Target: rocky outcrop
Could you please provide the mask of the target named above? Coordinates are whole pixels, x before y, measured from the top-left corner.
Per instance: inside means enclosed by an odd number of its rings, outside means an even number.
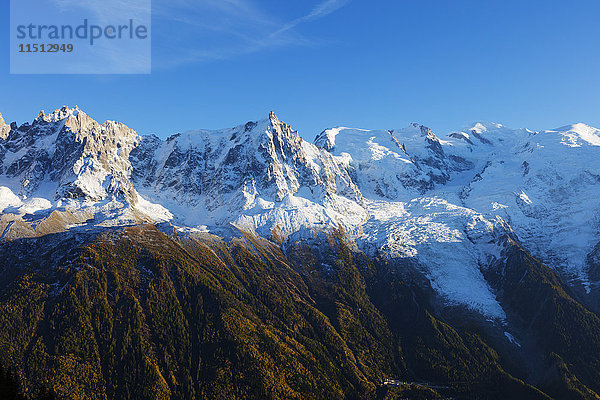
[[[3,118],[2,114],[0,114],[0,139],[5,139],[7,138],[11,128],[9,124],[7,124]]]

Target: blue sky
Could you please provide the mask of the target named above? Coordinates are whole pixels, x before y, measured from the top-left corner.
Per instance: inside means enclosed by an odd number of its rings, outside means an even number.
[[[477,120],[499,122],[509,126],[544,130],[580,121],[600,127],[600,75],[598,68],[600,57],[600,1],[571,1],[361,0],[170,0],[153,0],[153,72],[149,75],[66,75],[9,75],[7,28],[0,44],[4,62],[0,68],[0,111],[8,121],[29,122],[41,108],[49,111],[64,105],[78,105],[97,120],[112,119],[122,121],[142,134],[154,133],[162,137],[188,129],[228,127],[264,117],[271,109],[309,140],[322,129],[338,125],[379,129],[401,128],[412,122],[424,123],[441,135]],[[9,24],[8,3],[4,1],[0,10],[3,27]]]

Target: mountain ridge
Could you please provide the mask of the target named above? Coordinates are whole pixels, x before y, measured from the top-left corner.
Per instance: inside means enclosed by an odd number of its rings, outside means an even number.
[[[310,144],[272,112],[265,119],[218,131],[200,130],[175,134],[164,140],[151,136],[141,136],[126,126],[112,120],[99,124],[78,108],[64,107],[47,115],[42,111],[32,124],[12,125],[7,137],[0,142],[1,227],[4,240],[62,231],[153,222],[168,222],[181,231],[202,231],[231,235],[231,225],[270,238],[275,236],[289,243],[311,237],[316,232],[342,227],[359,247],[388,257],[415,259],[447,305],[462,304],[502,321],[504,314],[482,272],[494,260],[502,257],[501,237],[510,234],[575,285],[588,292],[596,284],[589,279],[589,255],[600,239],[599,209],[583,206],[598,194],[597,179],[600,169],[595,160],[597,129],[579,124],[570,125],[564,130],[533,132],[525,129],[513,130],[496,123],[478,124],[440,139],[427,127],[415,123],[406,128],[384,131],[344,128],[327,129]],[[561,226],[554,246],[545,241],[545,233]],[[578,164],[583,156],[590,160],[590,165]],[[448,259],[442,264],[435,259],[442,255]]]

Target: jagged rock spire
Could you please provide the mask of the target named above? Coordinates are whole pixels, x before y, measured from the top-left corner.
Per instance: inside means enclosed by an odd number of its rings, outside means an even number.
[[[275,124],[280,122],[274,111],[270,111],[269,116],[270,121]]]
[[[10,125],[6,124],[5,120],[3,118],[1,113],[0,115],[0,139],[4,139],[3,140],[7,138],[9,133],[11,129]]]

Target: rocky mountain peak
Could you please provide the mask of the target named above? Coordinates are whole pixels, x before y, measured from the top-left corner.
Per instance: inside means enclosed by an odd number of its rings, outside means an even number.
[[[110,195],[117,196],[123,196],[128,202],[133,203],[137,197],[129,179],[132,167],[129,158],[130,152],[138,145],[140,138],[136,132],[125,125],[114,121],[106,121],[100,124],[78,109],[64,109],[60,110],[59,116],[64,123],[64,127],[61,133],[74,135],[74,143],[79,149],[78,157],[72,168],[72,175],[64,181],[62,186],[69,195],[90,197],[95,200],[103,199]]]
[[[269,114],[269,119],[273,125],[279,124],[279,120],[274,111],[270,111]]]
[[[412,122],[409,126],[414,129],[416,129],[421,132],[422,136],[426,136],[433,133],[431,130],[431,129],[424,125],[420,124],[416,122]]]
[[[409,129],[413,129],[417,131],[420,135],[420,136],[426,138],[427,143],[438,142],[439,144],[439,139],[432,130],[428,127],[424,125],[417,123],[414,122],[409,125]]]
[[[73,109],[65,105],[62,108],[58,109],[47,115],[45,113],[42,109],[36,119],[36,120],[41,119],[47,122],[56,122],[65,119],[69,117],[77,117],[81,110],[76,105]]]
[[[269,121],[271,130],[277,134],[281,138],[285,137],[285,139],[293,142],[297,144],[302,142],[301,138],[297,131],[293,130],[291,126],[286,123],[280,121],[272,110],[269,115]]]
[[[600,130],[591,126],[581,123],[577,123],[565,126],[551,130],[541,132],[547,136],[549,134],[559,138],[562,145],[570,147],[593,146],[600,146]]]
[[[2,139],[3,140],[7,138],[9,133],[11,129],[11,126],[5,122],[1,113],[0,115],[0,139]]]
[[[28,197],[35,194],[41,187],[47,187],[50,182],[56,189],[54,199],[88,199],[94,201],[102,200],[111,195],[123,198],[131,202],[135,202],[136,197],[129,179],[131,172],[129,153],[140,143],[137,133],[123,124],[110,121],[100,124],[76,107],[72,108],[65,106],[49,114],[41,111],[31,124],[26,123],[17,128],[11,129],[0,149],[0,171],[10,178],[19,180],[21,184],[18,194]]]

